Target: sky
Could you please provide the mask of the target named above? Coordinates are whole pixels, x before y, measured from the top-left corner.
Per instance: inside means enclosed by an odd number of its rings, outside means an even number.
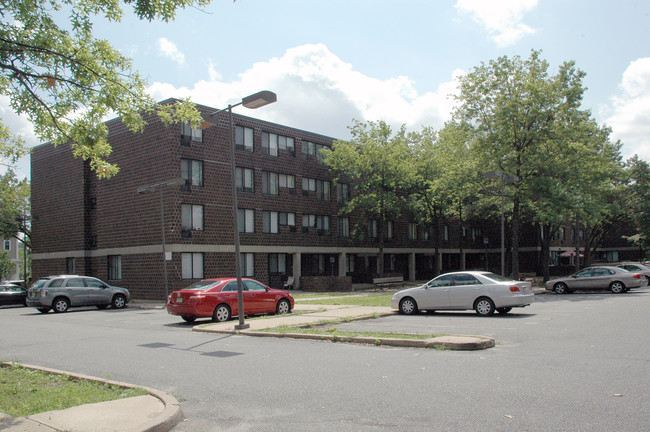
[[[502,56],[527,58],[532,50],[541,50],[553,76],[564,61],[575,61],[578,68],[586,72],[583,105],[601,125],[612,127],[612,140],[621,140],[624,160],[635,154],[650,162],[650,2],[644,0],[328,0],[213,0],[209,7],[182,9],[173,23],[142,22],[127,12],[121,24],[97,20],[94,32],[132,59],[134,68],[150,82],[148,90],[155,99],[190,97],[194,102],[220,109],[262,89],[277,92],[278,102],[254,111],[239,107],[238,113],[340,139],[348,139],[351,122],[384,120],[396,129],[403,125],[414,132],[425,126],[441,128],[451,115],[456,102],[451,96],[457,92],[456,79],[476,67]],[[0,115],[15,133],[22,134],[30,146],[40,143],[27,120],[12,113],[5,97],[0,97]],[[29,158],[22,159],[16,168],[19,175],[29,176]]]

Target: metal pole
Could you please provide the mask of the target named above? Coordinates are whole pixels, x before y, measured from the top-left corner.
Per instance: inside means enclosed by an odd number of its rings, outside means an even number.
[[[504,179],[505,175],[501,172],[501,181],[502,185],[501,190],[501,275],[505,277],[505,252],[504,231],[504,185],[505,181]]]
[[[169,296],[168,283],[167,267],[166,260],[166,251],[165,228],[164,214],[163,191],[163,186],[162,184],[159,186],[160,192],[161,221],[162,245],[163,272],[165,291],[166,296],[165,299]]]
[[[232,105],[228,105],[230,128],[230,142],[231,164],[232,196],[233,219],[234,227],[235,259],[235,270],[237,282],[238,308],[238,314],[239,324],[234,327],[238,330],[249,328],[249,325],[244,323],[244,311],[243,292],[240,256],[240,244],[238,220],[238,209],[236,183],[236,171],[234,141],[234,135],[235,131],[234,127],[232,109]]]

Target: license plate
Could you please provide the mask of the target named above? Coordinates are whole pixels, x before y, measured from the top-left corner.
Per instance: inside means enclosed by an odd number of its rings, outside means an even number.
[[[177,303],[181,303],[183,302],[183,298],[181,297],[177,297],[176,301]]]

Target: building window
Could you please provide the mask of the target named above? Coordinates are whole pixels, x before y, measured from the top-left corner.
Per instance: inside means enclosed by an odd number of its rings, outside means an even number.
[[[204,260],[203,253],[182,253],[182,279],[203,279],[203,262]]]
[[[322,180],[317,180],[317,196],[319,200],[324,201],[330,201],[331,182]]]
[[[201,205],[182,204],[181,208],[182,210],[182,230],[203,230],[203,206]]]
[[[295,178],[293,175],[283,174],[279,174],[278,178],[279,182],[279,187],[284,188],[291,189],[295,189]]]
[[[345,217],[341,217],[339,218],[338,219],[338,231],[339,237],[349,237],[349,218]]]
[[[318,234],[321,235],[329,235],[330,231],[330,217],[326,215],[320,215],[318,216],[317,217],[316,223],[316,227],[318,230]]]
[[[254,148],[253,143],[253,129],[239,126],[235,126],[235,145],[237,149],[253,152]]]
[[[449,227],[446,225],[444,225],[443,228],[443,240],[445,241],[449,241]]]
[[[305,192],[316,192],[317,188],[316,187],[316,179],[304,178],[302,180],[302,190]]]
[[[279,184],[278,174],[271,172],[262,172],[262,191],[264,194],[279,195],[278,183]]]
[[[194,129],[187,123],[181,123],[181,134],[182,138],[187,138],[194,142],[202,142],[202,129]]]
[[[112,256],[108,256],[108,280],[122,280],[121,269],[121,255],[114,255]]]
[[[254,173],[253,169],[248,168],[244,168],[236,167],[236,185],[237,189],[242,191],[249,192],[254,192]]]
[[[606,259],[608,263],[614,262],[618,262],[619,260],[619,255],[618,251],[608,251],[606,254]]]
[[[408,231],[409,239],[412,240],[416,240],[417,238],[417,225],[414,223],[409,223],[408,227]]]
[[[278,212],[263,211],[263,233],[279,233],[279,223]]]
[[[66,273],[70,275],[74,275],[75,273],[75,258],[73,257],[70,257],[66,258]]]
[[[254,253],[242,253],[240,256],[240,260],[242,276],[247,277],[254,277]]]
[[[477,241],[481,240],[481,229],[479,228],[472,228],[471,233],[471,240],[473,241]]]
[[[278,138],[278,142],[279,150],[285,150],[291,153],[291,154],[295,154],[295,147],[294,140],[293,138],[279,135]]]
[[[286,274],[286,254],[269,254],[269,272],[274,273],[279,273]]]
[[[349,191],[349,184],[342,183],[338,183],[337,186],[337,199],[339,203],[345,203],[350,200],[348,199],[350,198]]]
[[[8,240],[4,240],[4,244],[3,249],[6,251],[10,251],[11,249],[11,242]]]
[[[310,155],[315,156],[316,154],[315,146],[317,146],[312,142],[304,141],[302,144],[302,153],[305,155]]]
[[[240,233],[254,233],[254,209],[238,209],[238,228]]]
[[[262,149],[263,153],[269,155],[274,156],[278,156],[278,135],[264,132],[262,134]]]
[[[388,239],[392,239],[394,238],[393,225],[393,221],[387,221],[387,237]]]
[[[203,186],[203,162],[198,160],[185,159],[181,159],[181,175],[187,184],[194,186]]]
[[[317,223],[316,220],[316,215],[310,214],[303,214],[302,219],[302,226],[305,228],[315,228]]]
[[[378,237],[378,233],[377,222],[376,220],[369,220],[368,223],[368,236],[371,238],[376,238]]]
[[[282,226],[294,226],[295,228],[295,213],[291,213],[281,212],[279,214],[279,225]]]

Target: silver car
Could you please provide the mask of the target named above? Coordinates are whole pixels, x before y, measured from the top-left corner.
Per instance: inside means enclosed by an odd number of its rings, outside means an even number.
[[[391,300],[391,307],[398,310],[404,314],[414,314],[421,310],[432,312],[439,310],[475,310],[478,315],[485,316],[491,315],[496,311],[503,314],[507,313],[514,307],[523,307],[528,306],[534,302],[534,295],[530,282],[515,281],[493,273],[481,271],[465,271],[444,274],[437,277],[422,286],[403,290],[394,294]]]
[[[607,289],[616,294],[626,292],[630,289],[645,286],[647,283],[647,279],[637,272],[631,272],[622,268],[611,266],[596,266],[586,268],[570,276],[551,280],[545,283],[546,290],[561,294],[567,294],[577,290],[585,290]]]
[[[616,266],[624,269],[634,273],[639,273],[644,276],[648,281],[647,285],[650,285],[650,266],[645,265],[640,263],[624,263]]]
[[[57,313],[66,312],[70,307],[85,306],[96,306],[99,310],[111,306],[116,309],[124,308],[131,298],[129,291],[124,288],[111,286],[98,279],[92,277],[72,275],[61,275],[41,278],[33,284],[28,291],[27,306],[35,307],[42,313],[46,313],[52,310]]]

